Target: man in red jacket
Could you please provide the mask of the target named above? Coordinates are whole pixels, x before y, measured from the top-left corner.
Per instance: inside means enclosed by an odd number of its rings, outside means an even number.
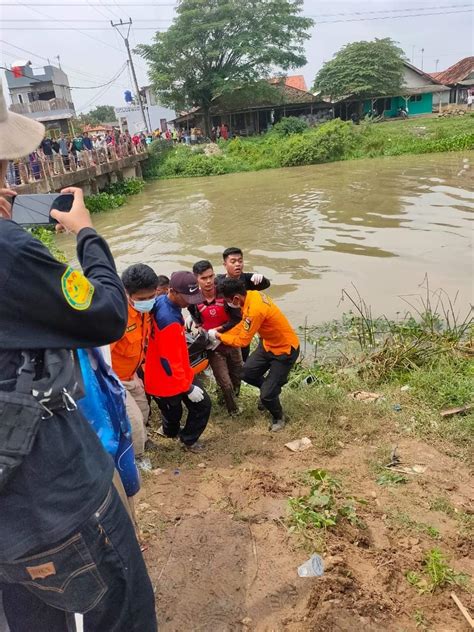
[[[169,294],[157,297],[152,313],[152,328],[146,356],[145,369],[145,391],[155,397],[163,417],[163,434],[171,438],[179,437],[184,448],[194,451],[200,450],[203,446],[197,442],[207,425],[211,409],[211,401],[205,390],[193,383],[194,373],[190,363],[185,334],[184,321],[181,310],[204,301],[194,276],[191,272],[180,271],[171,274]],[[184,429],[179,427],[183,412],[183,402],[189,411]]]

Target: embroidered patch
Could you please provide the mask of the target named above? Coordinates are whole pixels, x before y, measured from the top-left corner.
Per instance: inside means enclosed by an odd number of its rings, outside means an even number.
[[[252,321],[251,320],[250,318],[245,318],[243,321],[243,327],[245,331],[249,331],[251,326]]]
[[[126,328],[126,333],[130,333],[136,329],[137,329],[137,324],[135,323]]]
[[[270,305],[271,305],[271,301],[269,297],[266,294],[262,293],[261,292],[262,301],[267,304]]]
[[[26,570],[30,576],[32,580],[39,579],[44,579],[52,575],[56,574],[55,566],[53,562],[49,562],[44,564],[32,567],[26,567]]]
[[[67,302],[73,309],[81,311],[89,308],[91,304],[95,288],[86,278],[81,272],[68,267],[62,276],[61,281],[62,292]]]

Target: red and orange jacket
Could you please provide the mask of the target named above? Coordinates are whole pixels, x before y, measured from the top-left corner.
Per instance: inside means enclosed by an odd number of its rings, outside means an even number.
[[[170,301],[167,296],[163,295],[156,300],[152,315],[152,328],[146,355],[145,368],[145,389],[147,393],[160,397],[169,397],[183,393],[188,393],[191,389],[194,376],[190,363],[185,334],[184,322],[180,308]]]
[[[129,303],[128,308],[128,320],[125,332],[121,339],[111,345],[112,363],[113,369],[121,381],[131,381],[134,375],[145,359],[145,351],[148,339],[151,329],[151,316],[147,313],[141,313],[136,310]]]

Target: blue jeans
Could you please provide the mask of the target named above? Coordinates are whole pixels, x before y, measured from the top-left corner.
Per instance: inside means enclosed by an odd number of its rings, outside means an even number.
[[[75,532],[46,551],[36,551],[14,562],[0,563],[0,589],[3,593],[4,610],[11,632],[75,632],[74,613],[83,613],[84,632],[157,632],[154,594],[133,526],[116,490],[112,487],[98,510]]]

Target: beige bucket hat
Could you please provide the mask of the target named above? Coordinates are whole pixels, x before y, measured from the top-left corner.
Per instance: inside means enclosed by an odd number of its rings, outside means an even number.
[[[45,128],[43,124],[8,110],[4,96],[2,84],[0,80],[0,160],[10,160],[24,157],[33,151],[38,147],[45,135]]]

